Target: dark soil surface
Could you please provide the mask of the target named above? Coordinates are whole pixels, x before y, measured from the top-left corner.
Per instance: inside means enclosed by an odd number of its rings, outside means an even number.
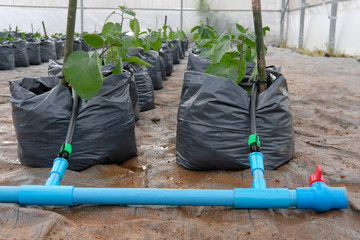
[[[345,58],[312,57],[299,54],[291,50],[270,48],[267,57],[267,65],[281,66],[283,74],[287,78],[294,117],[295,141],[296,152],[293,160],[274,171],[266,171],[265,176],[268,187],[293,189],[308,186],[308,178],[315,170],[318,164],[322,165],[324,177],[328,185],[347,188],[349,195],[349,208],[340,210],[333,210],[322,213],[311,210],[291,209],[241,210],[228,207],[158,206],[112,206],[84,205],[68,207],[21,206],[17,204],[0,204],[0,239],[360,239],[360,130],[360,65],[356,60]],[[250,170],[238,171],[191,171],[178,166],[175,161],[176,119],[184,72],[187,62],[186,58],[180,64],[174,66],[174,72],[164,83],[164,89],[155,92],[156,102],[156,109],[141,114],[136,126],[136,132],[139,155],[120,165],[97,165],[81,172],[67,171],[62,181],[62,185],[74,185],[80,187],[123,187],[227,189],[251,187],[252,178]],[[49,174],[50,168],[32,168],[21,165],[17,158],[17,143],[12,121],[8,82],[17,78],[46,76],[47,64],[0,72],[0,185],[13,186],[24,184],[44,184]]]

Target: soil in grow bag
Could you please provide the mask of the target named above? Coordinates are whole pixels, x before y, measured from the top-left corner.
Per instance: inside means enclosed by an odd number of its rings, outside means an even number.
[[[13,49],[12,45],[8,44],[4,44],[0,45],[0,70],[11,70],[15,68],[15,60],[14,56]]]
[[[156,51],[153,50],[149,51],[144,53],[144,54],[146,58],[146,62],[150,63],[153,67],[147,67],[148,73],[151,79],[153,84],[154,90],[158,90],[163,88],[161,70],[161,66],[159,53]]]
[[[170,76],[173,71],[173,55],[171,45],[169,42],[163,42],[162,45],[161,49],[163,53],[164,60],[166,72],[167,77],[168,76]]]
[[[45,40],[42,40],[40,44],[40,50],[41,62],[47,62],[51,59],[55,60],[56,58],[57,60],[56,52],[55,43],[49,39]]]
[[[178,111],[178,118],[176,148],[176,157],[177,163],[185,168],[195,170],[211,170],[215,169],[234,170],[240,170],[250,167],[248,157],[249,153],[248,140],[250,133],[250,119],[249,115],[250,99],[249,93],[229,79],[192,71],[185,73],[182,95]],[[294,155],[294,132],[292,124],[292,117],[286,79],[278,72],[268,71],[268,76],[273,76],[270,87],[258,96],[256,110],[256,124],[261,143],[261,151],[264,155],[264,164],[266,169],[275,169],[290,160]]]
[[[15,67],[28,67],[30,66],[28,57],[26,45],[26,41],[21,39],[13,41],[10,43],[13,45],[13,49],[15,61]]]
[[[180,42],[177,40],[172,40],[171,43],[173,47],[172,49],[173,63],[174,64],[180,64],[181,53],[180,50],[181,52]]]
[[[137,148],[135,138],[135,124],[129,89],[131,78],[131,73],[114,74],[104,78],[102,89],[93,99],[86,101],[79,99],[79,109],[72,144],[73,148],[69,163],[69,169],[79,171],[96,164],[119,163],[137,155]],[[65,139],[69,123],[73,101],[69,89],[59,84],[59,79],[55,76],[45,78],[26,78],[10,82],[11,99],[13,118],[18,144],[18,153],[19,159],[22,164],[34,167],[51,167],[54,159],[58,153],[59,148]]]
[[[29,62],[30,65],[37,65],[41,64],[40,47],[40,42],[27,42],[26,46]]]

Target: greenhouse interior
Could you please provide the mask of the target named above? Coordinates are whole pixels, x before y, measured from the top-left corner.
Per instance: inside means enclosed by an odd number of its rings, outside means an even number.
[[[319,239],[360,239],[360,40],[360,0],[131,0],[0,0],[0,186],[0,239]]]

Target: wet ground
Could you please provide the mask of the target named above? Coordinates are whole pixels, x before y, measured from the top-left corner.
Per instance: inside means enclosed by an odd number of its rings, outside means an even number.
[[[324,177],[328,185],[348,188],[349,195],[349,208],[341,210],[333,210],[323,213],[307,210],[288,209],[250,210],[240,210],[227,207],[129,206],[111,206],[85,205],[70,207],[55,207],[21,206],[17,204],[0,204],[0,239],[319,239],[360,239],[360,130],[360,63],[353,59],[314,57],[301,55],[291,50],[270,48],[267,57],[267,65],[281,66],[283,74],[287,78],[294,117],[295,141],[296,152],[293,160],[274,171],[266,171],[265,176],[269,187],[279,187],[292,188],[308,186],[308,178],[315,170],[317,164],[322,165]],[[62,181],[62,185],[74,185],[80,187],[127,187],[230,189],[237,187],[251,187],[252,176],[249,170],[239,171],[192,171],[184,169],[176,164],[175,153],[176,116],[187,58],[174,67],[174,72],[164,83],[164,89],[155,92],[157,109],[142,113],[136,125],[136,131],[139,156],[119,165],[97,165],[81,172],[67,171]],[[21,165],[17,159],[16,135],[13,128],[9,98],[8,81],[23,77],[35,77],[46,76],[47,63],[42,65],[0,72],[0,185],[45,184],[50,168],[32,168]]]

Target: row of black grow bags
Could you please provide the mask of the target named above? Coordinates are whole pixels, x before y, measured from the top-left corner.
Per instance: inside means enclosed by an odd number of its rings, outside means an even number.
[[[7,41],[0,44],[0,70],[11,70],[17,67],[28,67],[31,65],[38,65],[45,62],[62,58],[64,55],[64,47],[65,41],[61,39],[36,39],[30,38],[26,40],[20,39],[12,41]],[[82,38],[74,39],[74,51],[80,50],[89,51],[90,47]]]
[[[194,71],[190,71],[185,73],[177,120],[176,153],[176,162],[184,168],[195,170],[211,170],[215,169],[234,170],[241,170],[251,167],[248,158],[249,153],[248,140],[250,133],[250,120],[249,116],[250,94],[230,79],[215,76]],[[289,161],[294,156],[294,132],[292,124],[292,117],[286,79],[278,72],[268,70],[269,88],[257,97],[256,116],[256,124],[261,143],[261,151],[264,155],[264,164],[266,169],[274,169]]]
[[[78,113],[72,145],[73,149],[69,162],[69,169],[79,171],[96,164],[119,163],[137,155],[137,148],[135,138],[135,116],[132,103],[131,88],[132,76],[128,71],[121,74],[112,74],[104,78],[102,89],[93,99],[86,101],[80,99]],[[72,103],[71,90],[59,84],[59,79],[55,77],[47,77],[45,78],[24,78],[10,83],[12,111],[14,124],[18,142],[18,155],[21,163],[33,167],[51,167],[54,159],[58,155],[59,148],[65,139],[71,113]]]

